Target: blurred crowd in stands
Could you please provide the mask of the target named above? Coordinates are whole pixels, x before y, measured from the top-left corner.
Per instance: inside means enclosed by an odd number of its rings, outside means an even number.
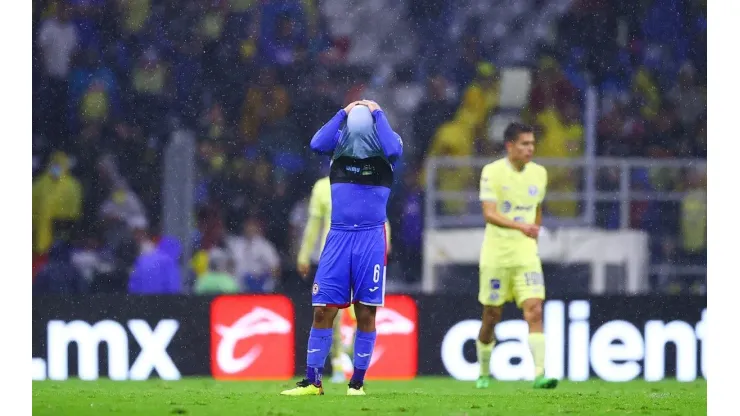
[[[584,94],[590,85],[599,90],[598,156],[661,158],[706,158],[706,0],[640,0],[620,2],[605,0],[522,0],[504,26],[489,24],[485,13],[495,13],[497,2],[484,1],[206,0],[33,0],[33,221],[34,293],[124,292],[135,293],[201,293],[275,290],[287,279],[295,279],[295,259],[307,213],[308,196],[315,180],[328,173],[328,162],[311,154],[306,145],[315,131],[342,106],[355,99],[373,98],[386,108],[392,125],[403,136],[407,152],[397,175],[389,215],[393,231],[392,261],[400,265],[402,280],[420,279],[423,225],[424,161],[431,156],[491,156],[502,151],[500,140],[490,137],[490,117],[499,111],[500,68],[524,66],[532,69],[532,85],[519,117],[537,126],[540,157],[575,158],[584,156]],[[635,189],[685,192],[678,202],[633,202],[632,227],[646,229],[656,236],[651,252],[655,263],[702,264],[706,259],[706,173],[700,169],[636,170],[630,174]],[[182,242],[161,233],[163,155],[174,130],[192,130],[197,137],[196,218],[192,257],[183,259]],[[554,176],[553,191],[581,190],[582,175],[570,171]],[[602,203],[598,211],[599,226],[617,228],[618,204]],[[581,208],[578,202],[554,201],[546,209],[553,215],[572,218]],[[439,188],[460,189],[475,181],[476,171],[448,176]],[[599,172],[598,190],[618,189],[618,174],[608,169]],[[506,43],[522,39],[520,31],[538,33],[528,45]]]

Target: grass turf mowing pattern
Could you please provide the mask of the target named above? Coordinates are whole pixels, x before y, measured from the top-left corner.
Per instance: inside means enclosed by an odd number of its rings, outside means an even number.
[[[368,397],[346,397],[346,384],[338,385],[326,383],[324,396],[298,397],[279,396],[280,391],[295,385],[287,382],[220,382],[204,378],[191,378],[169,382],[154,380],[139,382],[118,382],[106,380],[87,382],[76,380],[61,382],[33,382],[33,415],[133,415],[137,416],[160,415],[319,415],[323,416],[350,415],[548,415],[558,414],[579,415],[691,415],[706,414],[707,395],[705,381],[686,383],[667,381],[652,383],[637,381],[616,384],[597,381],[575,383],[564,381],[556,390],[533,390],[529,382],[493,382],[488,390],[476,390],[473,382],[460,382],[449,378],[423,377],[412,381],[396,382],[370,381],[365,387]]]

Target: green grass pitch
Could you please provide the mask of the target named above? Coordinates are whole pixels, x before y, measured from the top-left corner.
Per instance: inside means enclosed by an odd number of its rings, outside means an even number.
[[[137,416],[160,415],[316,415],[329,416],[352,415],[551,415],[559,414],[576,415],[693,415],[706,414],[707,394],[705,381],[686,383],[667,381],[651,383],[639,381],[618,384],[595,381],[577,383],[564,381],[556,390],[532,390],[530,383],[518,382],[493,382],[488,390],[475,390],[474,383],[456,381],[450,378],[423,377],[410,381],[394,382],[369,381],[366,385],[367,397],[345,397],[346,385],[325,384],[325,396],[299,397],[279,397],[280,390],[293,386],[293,382],[221,382],[203,378],[191,378],[170,382],[155,380],[139,382],[117,382],[106,380],[87,382],[75,380],[60,382],[45,381],[33,383],[33,415],[132,415]]]

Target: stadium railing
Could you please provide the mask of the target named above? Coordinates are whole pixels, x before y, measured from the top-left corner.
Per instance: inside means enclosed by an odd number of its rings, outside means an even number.
[[[619,226],[623,229],[629,228],[631,219],[631,203],[644,201],[657,202],[680,202],[688,193],[680,188],[657,190],[642,190],[634,183],[641,181],[635,177],[648,173],[650,179],[660,176],[669,176],[668,181],[681,185],[686,171],[693,169],[706,172],[706,161],[697,159],[672,159],[660,160],[641,158],[595,158],[592,163],[585,159],[557,158],[542,158],[534,160],[552,172],[553,168],[567,170],[571,175],[575,174],[575,191],[561,191],[551,181],[545,201],[566,201],[575,202],[582,208],[577,216],[569,218],[546,213],[544,219],[545,225],[551,227],[595,225],[596,217],[596,204],[601,203],[619,203]],[[426,166],[427,177],[426,182],[425,217],[427,227],[437,228],[458,227],[475,227],[483,225],[478,198],[478,182],[482,168],[487,164],[492,162],[496,158],[468,158],[442,157],[428,159]],[[471,181],[460,190],[442,190],[439,183],[440,172],[447,169],[452,175],[472,168]],[[450,214],[440,213],[442,205],[449,202],[464,203],[468,206],[463,212]],[[617,182],[610,186],[599,186],[598,182],[599,176],[609,175],[616,171]],[[610,190],[602,188],[617,188]]]
[[[655,203],[660,216],[672,215],[662,212],[664,208],[673,208],[677,217],[679,203],[689,195],[689,191],[706,191],[706,160],[689,159],[606,158],[594,157],[579,158],[536,158],[535,161],[548,169],[550,182],[546,198],[546,207],[543,217],[543,225],[550,229],[575,227],[582,228],[597,228],[611,215],[612,228],[628,231],[635,218],[634,203]],[[463,157],[429,158],[426,163],[425,216],[425,230],[430,231],[479,228],[484,226],[478,198],[480,173],[483,167],[497,158]],[[651,266],[649,272],[654,275],[694,276],[706,274],[706,266],[660,264]],[[705,180],[696,184],[686,182],[693,172]],[[425,269],[423,281],[430,282],[428,259],[424,259]],[[547,207],[554,202],[567,205]],[[648,233],[659,232],[646,227]],[[436,286],[426,283],[427,288]]]

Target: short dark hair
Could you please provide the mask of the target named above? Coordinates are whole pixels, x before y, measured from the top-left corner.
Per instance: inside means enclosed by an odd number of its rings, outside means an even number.
[[[530,125],[519,122],[511,122],[506,128],[504,132],[504,143],[513,143],[518,139],[521,134],[526,133],[534,133],[534,128]]]

